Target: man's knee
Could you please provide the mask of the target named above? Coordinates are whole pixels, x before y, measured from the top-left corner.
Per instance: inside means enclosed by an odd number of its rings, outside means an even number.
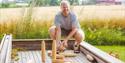
[[[51,34],[55,32],[55,28],[57,28],[55,26],[51,26],[48,31],[49,31],[50,35]]]
[[[78,30],[79,35],[82,40],[86,39],[85,38],[85,35],[83,31],[82,30]]]
[[[80,42],[85,39],[85,35],[84,32],[80,29],[79,31],[78,29],[75,35],[75,38]]]

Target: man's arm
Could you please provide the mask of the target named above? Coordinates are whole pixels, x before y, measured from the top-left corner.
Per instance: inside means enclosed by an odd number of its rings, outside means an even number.
[[[74,28],[72,28],[71,32],[69,34],[66,38],[66,40],[68,40],[76,33],[77,29],[75,26]]]
[[[61,29],[59,25],[57,28],[56,26],[56,37],[55,38],[57,42],[59,42],[61,37]]]
[[[68,47],[67,46],[67,43],[70,38],[76,33],[77,29],[75,26],[73,29],[72,27],[72,30],[69,34],[64,40],[63,42],[64,46]]]

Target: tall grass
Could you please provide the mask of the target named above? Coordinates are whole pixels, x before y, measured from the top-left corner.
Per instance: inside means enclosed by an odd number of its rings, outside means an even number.
[[[32,18],[34,7],[36,4],[35,0],[33,0],[33,1],[30,6],[30,7],[25,9],[24,7],[22,14],[22,15],[19,19],[15,20],[3,21],[0,22],[0,35],[1,33],[0,38],[2,38],[2,35],[6,33],[10,33],[14,35],[12,36],[15,38],[21,39],[34,38],[47,38],[48,36],[49,35],[45,32],[48,32],[48,29],[50,25],[49,23],[52,23],[49,21],[50,22],[39,20],[41,21],[37,21]]]
[[[93,19],[93,21],[82,21],[81,24],[82,29],[84,29],[86,36],[86,41],[92,44],[98,45],[96,44],[101,45],[125,45],[125,24],[124,26],[125,20],[123,19],[118,19],[120,20],[116,19],[111,19],[108,21],[103,20]]]
[[[81,26],[82,29],[85,33],[86,37],[85,41],[86,41],[92,44],[101,45],[125,45],[125,27],[124,22],[125,24],[125,19],[123,18],[119,18],[101,19],[96,17],[94,18],[89,19],[85,18],[87,19],[83,18],[85,19],[79,18],[79,19]],[[25,9],[24,10],[22,13],[23,17],[22,15],[19,19],[11,19],[8,21],[4,21],[0,22],[0,38],[2,38],[4,33],[9,33],[13,34],[13,38],[20,39],[30,39],[28,38],[32,39],[45,38],[49,38],[49,35],[48,30],[51,25],[52,25],[53,19],[50,18],[49,21],[47,18],[46,20],[40,19],[34,19],[33,15],[35,12],[33,11],[37,9],[38,8],[34,8],[32,7],[36,4],[33,2],[29,8]],[[84,17],[86,16],[80,15],[80,17]],[[86,14],[83,11],[84,15]],[[44,16],[40,16],[38,17],[42,17]],[[85,8],[87,8],[86,6]]]
[[[89,20],[81,21],[80,22],[82,30],[85,32],[86,37],[85,41],[86,41],[92,44],[99,45],[125,45],[125,26],[124,24],[125,20],[123,19],[118,20],[114,19],[111,19],[108,21],[101,20],[97,19],[93,19],[93,21],[87,21]],[[53,20],[48,21],[36,20],[29,18],[31,17],[25,18],[25,17],[17,21],[10,20],[12,21],[0,23],[0,33],[1,33],[0,37],[2,38],[2,34],[6,33],[10,33],[13,34],[13,37],[19,39],[27,39],[31,38],[33,39],[38,38],[36,39],[41,38],[49,38],[48,28],[49,30],[49,28],[52,24]]]

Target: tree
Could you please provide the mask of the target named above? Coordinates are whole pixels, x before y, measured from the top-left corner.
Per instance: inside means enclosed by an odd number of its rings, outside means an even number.
[[[50,5],[55,6],[55,5],[59,5],[59,0],[51,0]]]
[[[71,5],[78,5],[79,4],[79,0],[67,0],[69,1]]]

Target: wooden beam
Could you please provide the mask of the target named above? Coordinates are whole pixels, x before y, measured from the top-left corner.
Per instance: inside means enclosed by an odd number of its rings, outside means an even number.
[[[11,55],[12,43],[12,35],[5,35],[5,37],[3,37],[4,41],[3,39],[3,43],[0,43],[3,45],[1,45],[0,58],[0,63],[10,63],[11,61]]]
[[[86,42],[81,42],[80,46],[80,50],[85,54],[87,55],[88,54],[95,58],[99,63],[124,63],[122,61],[116,58],[111,56],[107,53],[91,45]]]
[[[3,46],[5,40],[6,34],[4,34],[4,38],[3,36],[1,43],[0,44],[0,54],[3,47]]]

